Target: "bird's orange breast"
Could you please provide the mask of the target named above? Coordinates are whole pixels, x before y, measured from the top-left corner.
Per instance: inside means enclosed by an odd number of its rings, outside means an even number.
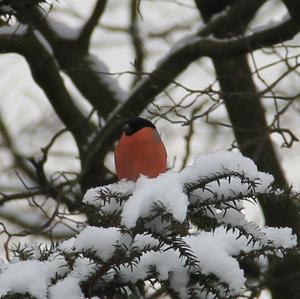
[[[167,170],[167,155],[166,150],[156,130],[150,127],[146,127],[129,136],[124,133],[116,147],[115,154],[115,160],[116,172],[119,179],[125,178],[131,180],[136,180],[142,174],[151,178],[155,177]]]

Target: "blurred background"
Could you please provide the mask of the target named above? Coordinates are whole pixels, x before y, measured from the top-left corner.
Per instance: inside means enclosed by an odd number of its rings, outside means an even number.
[[[241,39],[285,22],[289,18],[288,7],[284,1],[253,1],[252,13],[246,14],[238,5],[240,1],[146,0],[124,0],[94,1],[66,0],[61,2],[42,3],[37,14],[27,15],[22,19],[19,12],[2,16],[3,22],[0,28],[0,68],[1,72],[0,83],[1,96],[0,112],[0,220],[2,228],[1,241],[6,248],[21,238],[22,242],[60,239],[72,236],[83,227],[86,217],[76,205],[68,205],[68,200],[73,203],[85,193],[79,178],[86,154],[81,135],[74,138],[74,131],[63,129],[71,126],[66,113],[76,122],[76,116],[71,108],[51,91],[58,90],[57,81],[61,82],[73,105],[91,125],[86,132],[86,143],[91,142],[97,134],[102,134],[108,119],[137,91],[143,88],[142,84],[151,78],[151,73],[196,36],[206,37],[201,31],[219,18],[226,25],[226,14],[232,14],[233,23],[207,33],[208,38],[228,40],[234,38]],[[285,176],[278,187],[293,185],[296,191],[300,186],[298,171],[300,160],[298,139],[300,135],[299,72],[300,36],[295,33],[265,47],[263,43],[256,51],[249,51],[244,61],[250,68],[248,74],[232,65],[235,58],[241,59],[240,55],[230,57],[232,68],[221,69],[222,57],[215,60],[205,56],[194,60],[177,76],[171,77],[167,86],[158,92],[139,110],[141,114],[155,123],[167,148],[169,168],[180,170],[191,163],[198,155],[221,150],[238,151],[245,140],[261,138],[261,131],[270,138],[281,173],[277,177]],[[101,149],[102,173],[99,185],[115,181],[113,157],[114,142],[119,137],[115,133],[111,143]],[[240,129],[231,120],[255,115],[259,118],[263,110],[267,125],[256,126],[252,119],[255,134],[241,139],[236,133]],[[259,155],[269,156],[268,147],[259,148],[254,141],[254,146],[258,151],[247,151],[247,143],[243,153],[255,160],[260,170],[272,172],[272,168],[261,162]],[[259,112],[230,108],[230,102],[245,100],[244,105],[257,100],[261,104]],[[250,205],[247,209],[249,218],[260,224],[265,223],[259,206]],[[24,26],[31,28],[31,37],[26,36],[27,44],[23,45],[18,39],[25,35]],[[57,199],[50,186],[59,188],[67,198]],[[53,59],[53,68],[44,67],[43,58]],[[47,181],[43,187],[37,171],[41,169]],[[85,43],[82,33],[84,28],[88,31]],[[227,81],[236,89],[229,93]],[[253,82],[252,91],[243,82]],[[102,114],[101,106],[104,102],[108,106]],[[93,103],[99,98],[99,107]]]

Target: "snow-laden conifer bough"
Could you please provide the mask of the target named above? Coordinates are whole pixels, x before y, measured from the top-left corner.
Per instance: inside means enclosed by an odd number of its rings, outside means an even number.
[[[154,179],[140,177],[137,182],[121,181],[115,184],[89,189],[83,199],[91,222],[77,236],[50,248],[26,245],[14,251],[16,258],[10,263],[1,262],[0,269],[0,296],[18,294],[27,294],[29,298],[45,299],[114,298],[127,298],[132,294],[136,298],[143,298],[142,285],[152,283],[156,289],[160,287],[174,298],[233,298],[247,291],[245,274],[240,265],[244,259],[251,258],[257,261],[262,256],[273,255],[280,256],[296,246],[296,237],[289,228],[258,227],[247,220],[242,212],[244,200],[255,200],[260,195],[268,195],[271,199],[275,196],[271,188],[273,176],[260,172],[251,160],[240,155],[227,152],[221,152],[198,157],[192,166],[187,167],[180,172],[169,171]]]

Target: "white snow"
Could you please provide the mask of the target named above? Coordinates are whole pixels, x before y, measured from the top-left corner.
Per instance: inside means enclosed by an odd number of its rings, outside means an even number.
[[[267,243],[267,239],[265,234],[258,226],[251,222],[247,221],[244,214],[237,210],[233,208],[230,208],[226,210],[226,212],[211,208],[209,211],[207,208],[207,217],[217,220],[217,222],[226,225],[224,226],[235,227],[243,230],[245,234],[248,234],[248,236],[252,236],[255,240],[263,243],[263,244]]]
[[[90,205],[98,206],[98,204],[94,204],[97,202],[97,198],[99,197],[99,192],[101,192],[102,187],[97,187],[95,188],[91,188],[87,190],[83,198],[83,203]]]
[[[68,252],[70,252],[74,250],[75,249],[74,247],[75,237],[65,240],[59,244],[58,248],[63,251]]]
[[[132,268],[129,265],[128,267],[122,266],[120,272],[122,281],[130,281],[135,283],[139,280],[142,280],[149,276],[150,266],[155,266],[157,271],[159,274],[159,279],[164,280],[170,279],[171,284],[174,290],[175,290],[180,294],[180,298],[187,298],[186,290],[186,286],[188,281],[188,274],[186,269],[183,265],[180,259],[178,252],[168,251],[163,252],[152,252],[146,253],[142,255],[139,262],[137,266]]]
[[[77,279],[81,282],[82,281],[89,277],[94,273],[95,273],[98,268],[98,266],[89,259],[80,257],[76,259],[74,264],[73,267],[73,271],[67,276]]]
[[[213,232],[201,232],[194,236],[188,236],[183,239],[189,245],[199,261],[199,267],[202,273],[210,274],[211,273],[215,275],[228,284],[232,291],[232,294],[237,294],[241,289],[245,282],[244,274],[234,256],[236,256],[242,252],[248,253],[254,250],[262,249],[262,246],[268,244],[248,243],[248,239],[243,236],[238,239],[239,234],[237,231],[233,232],[232,230],[228,231],[223,227],[219,227]],[[289,228],[262,228],[263,232],[272,242],[271,244],[276,247],[292,248],[297,245],[296,237]],[[280,256],[279,251],[278,254]]]
[[[290,248],[297,245],[297,236],[292,233],[292,229],[288,227],[283,228],[269,227],[262,227],[261,229],[268,239],[272,241],[272,245],[276,247],[289,248]]]
[[[73,266],[73,270],[63,280],[59,281],[54,285],[49,288],[49,293],[50,299],[59,299],[63,298],[68,299],[68,298],[77,299],[83,299],[85,298],[81,290],[80,286],[80,282],[85,281],[89,277],[96,272],[97,266],[87,258],[80,258],[80,257],[75,260],[75,262]]]
[[[262,248],[261,245],[248,243],[248,239],[245,237],[238,238],[238,232],[228,231],[223,227],[219,227],[213,232],[209,232],[201,231],[194,235],[182,239],[190,246],[192,253],[198,259],[198,264],[189,270],[184,265],[186,259],[179,256],[179,252],[169,248],[165,246],[161,248],[161,251],[150,251],[142,255],[138,264],[132,268],[129,266],[122,266],[120,272],[122,281],[128,281],[135,283],[139,280],[146,279],[149,275],[149,271],[151,266],[157,270],[159,279],[164,280],[169,279],[174,290],[180,293],[180,298],[185,298],[189,271],[194,272],[200,271],[203,274],[213,274],[228,285],[232,295],[238,294],[245,282],[244,272],[240,267],[236,257],[239,253],[243,252],[247,253]],[[276,237],[285,235],[284,239],[287,241],[286,248],[290,248],[296,245],[295,237],[292,237],[291,232],[284,229],[277,229],[270,240],[278,239],[278,245],[282,237]],[[266,229],[264,233],[269,234]],[[270,235],[273,233],[271,229]]]
[[[66,240],[59,244],[58,249],[63,251],[69,253],[76,251],[91,250],[96,252],[96,255],[104,261],[106,261],[113,255],[114,251],[114,245],[122,245],[124,248],[129,249],[136,248],[134,249],[144,250],[146,247],[148,250],[159,246],[159,241],[148,234],[137,234],[133,239],[130,234],[126,233],[121,233],[121,229],[114,227],[106,228],[87,226],[78,236]],[[79,259],[78,262],[83,262],[84,259]]]
[[[254,163],[239,154],[221,152],[200,157],[189,167],[180,172],[169,171],[153,179],[141,176],[136,183],[123,180],[118,183],[88,190],[84,197],[84,203],[95,206],[101,216],[102,212],[121,213],[121,225],[114,227],[101,227],[87,226],[75,237],[64,241],[57,246],[56,252],[43,262],[35,260],[20,261],[15,258],[13,264],[0,263],[0,297],[10,292],[28,293],[39,299],[61,299],[84,299],[84,294],[79,286],[103,267],[101,262],[106,263],[114,256],[117,247],[123,250],[121,255],[114,262],[101,276],[102,283],[108,283],[115,279],[126,284],[130,282],[135,283],[139,280],[152,280],[154,270],[160,281],[168,281],[171,288],[183,299],[188,297],[189,278],[191,274],[212,275],[217,278],[214,288],[224,295],[227,289],[217,282],[219,281],[227,285],[230,295],[236,296],[244,286],[246,279],[237,257],[241,254],[246,255],[255,251],[257,255],[266,253],[281,256],[281,248],[293,248],[298,243],[290,228],[259,227],[247,221],[241,211],[243,207],[241,200],[231,207],[225,206],[233,197],[240,193],[245,198],[267,190],[273,179],[270,175],[258,171]],[[126,232],[125,228],[134,228],[139,218],[153,215],[155,205],[160,205],[179,222],[189,219],[187,214],[189,203],[193,205],[198,202],[202,209],[207,209],[206,216],[216,220],[221,225],[213,231],[199,230],[195,228],[185,237],[178,236],[178,243],[173,247],[167,242],[161,242],[164,238],[156,236],[155,225],[166,227],[159,217],[147,222],[143,233]],[[206,186],[211,190],[196,189],[189,198],[187,192],[188,184],[208,182]],[[216,175],[230,175],[238,175],[230,181],[224,178],[218,183],[211,182]],[[259,183],[250,193],[248,181],[243,182],[238,176],[243,176]],[[71,268],[60,254],[76,255]],[[37,245],[33,245],[34,254],[30,259],[37,259],[41,256]],[[200,284],[195,284],[195,289],[199,294],[203,291]],[[52,286],[51,281],[57,274],[60,279]],[[124,199],[124,203],[118,204],[119,197]],[[172,243],[171,236],[162,234]],[[135,257],[131,264],[127,258]],[[190,258],[194,262],[186,266]],[[87,250],[91,255],[84,256]],[[227,226],[234,228],[228,231]],[[96,258],[91,257],[94,251]],[[185,253],[179,250],[185,248]],[[186,256],[187,251],[191,257]],[[110,200],[105,200],[106,195]]]
[[[136,235],[133,242],[133,246],[135,246],[141,249],[145,248],[146,247],[151,247],[149,248],[157,247],[159,245],[159,241],[148,235],[143,235],[137,234],[139,235]]]
[[[74,243],[74,246],[77,251],[85,251],[89,250],[94,251],[99,258],[105,262],[113,255],[114,249],[113,245],[117,243],[120,238],[121,234],[118,228],[116,227],[105,228],[88,226],[78,235]]]
[[[256,166],[252,160],[241,155],[228,152],[219,152],[211,154],[204,155],[196,159],[194,164],[184,169],[179,173],[169,171],[161,175],[157,178],[152,179],[142,176],[137,180],[133,194],[124,205],[122,213],[122,224],[129,228],[134,227],[139,217],[145,217],[150,216],[155,205],[163,205],[167,212],[171,213],[176,220],[183,222],[186,217],[188,202],[187,196],[184,192],[184,185],[192,183],[212,177],[219,174],[229,174],[234,172],[242,176],[245,176],[252,180],[257,180],[257,186],[255,189],[256,193],[264,192],[273,181],[273,177],[267,173],[259,172]],[[237,178],[233,178],[230,182],[224,179],[220,185],[216,182],[212,182],[207,186],[211,191],[196,190],[200,198],[206,199],[212,197],[212,192],[220,196],[231,196],[242,193],[245,195],[250,194],[249,185]],[[214,201],[217,198],[213,197]]]
[[[238,248],[235,244],[236,242],[235,238],[230,238],[232,233],[226,233],[225,229],[221,227],[216,229],[215,233],[209,232],[202,232],[198,235],[194,236],[185,237],[184,240],[191,248],[193,252],[199,260],[199,267],[202,273],[207,274],[213,274],[229,285],[233,293],[234,294],[238,293],[244,284],[245,280],[243,270],[240,269],[239,264],[236,259],[231,256],[238,253]]]
[[[48,286],[51,282],[51,278],[55,278],[56,274],[62,275],[66,270],[66,261],[61,257],[57,257],[51,261],[43,262],[32,260],[24,261],[20,261],[15,263],[7,264],[2,268],[2,273],[0,273],[0,296],[3,296],[9,292],[14,292],[23,294],[28,293],[35,297],[39,299],[47,299],[47,290]]]
[[[222,281],[228,284],[232,295],[238,294],[245,282],[244,273],[235,257],[242,252],[250,252],[253,250],[262,249],[261,245],[248,243],[248,238],[243,236],[238,238],[238,232],[228,231],[223,227],[219,227],[213,232],[207,232],[201,231],[194,235],[182,239],[187,243],[198,260],[198,264],[191,269],[190,272],[200,271],[204,274],[213,274]],[[155,267],[159,274],[159,278],[162,280],[170,279],[173,289],[180,293],[180,298],[186,298],[186,285],[188,278],[188,268],[184,267],[185,258],[180,258],[178,251],[173,251],[165,246],[158,252],[151,251],[143,254],[138,265],[132,268],[129,266],[122,266],[120,271],[122,280],[135,283],[140,279],[142,280],[148,277],[150,266]],[[263,230],[278,247],[282,240],[285,248],[290,248],[296,245],[296,237],[291,235],[291,230],[287,229],[268,229]]]
[[[187,195],[183,193],[182,188],[181,178],[179,174],[172,171],[162,174],[157,178],[152,179],[142,176],[137,180],[135,189],[133,194],[125,204],[122,213],[122,224],[129,228],[134,227],[139,217],[145,217],[151,214],[151,211],[154,206],[154,204],[163,205],[167,211],[173,214],[174,218],[181,222],[185,221],[187,210],[188,200]]]
[[[107,201],[103,201],[99,196],[99,194],[108,192],[109,191],[111,195],[115,194],[117,195],[122,194],[125,196],[130,195],[133,191],[135,186],[135,182],[123,180],[119,182],[102,187],[98,187],[89,189],[85,194],[83,199],[83,203],[85,203],[89,205],[93,205],[100,208],[103,212],[107,212],[118,211],[122,208],[122,205],[119,203],[111,196],[109,202]]]
[[[267,191],[273,180],[273,176],[259,171],[253,161],[239,154],[228,152],[219,152],[198,157],[194,164],[177,173],[173,171],[169,171],[153,179],[141,176],[136,183],[122,180],[116,184],[88,190],[83,202],[103,208],[111,203],[106,203],[97,198],[97,194],[102,191],[128,196],[132,194],[120,208],[122,218],[121,223],[128,228],[133,228],[140,217],[144,218],[153,214],[153,209],[156,205],[160,205],[178,221],[183,222],[186,218],[189,201],[185,189],[191,184],[202,182],[207,189],[196,189],[190,199],[193,204],[197,202],[212,205],[218,202],[218,208],[212,207],[207,212],[207,216],[215,219],[221,224],[239,228],[228,232],[224,226],[219,227],[213,232],[197,231],[193,236],[188,236],[183,239],[191,248],[192,253],[196,256],[198,263],[189,270],[183,266],[186,257],[180,259],[178,252],[164,246],[158,250],[159,243],[153,237],[138,236],[133,242],[129,235],[124,235],[119,239],[119,243],[124,243],[129,248],[134,245],[142,248],[151,243],[150,251],[143,253],[138,264],[134,268],[122,266],[121,271],[123,281],[130,281],[134,283],[138,280],[148,278],[150,266],[155,266],[162,280],[169,279],[173,289],[180,293],[181,298],[186,298],[186,287],[188,271],[200,271],[204,274],[213,274],[228,285],[232,295],[238,294],[245,282],[244,274],[235,256],[241,253],[248,253],[254,250],[264,250],[264,246],[291,248],[296,245],[296,238],[289,229],[267,228],[262,229],[247,221],[241,211],[243,207],[241,199],[247,199],[251,196]],[[226,200],[229,202],[236,197],[236,204],[231,208],[226,207]],[[213,178],[217,176],[224,177],[217,182]],[[240,236],[240,228],[247,234],[244,236]],[[256,242],[248,242],[253,237]],[[226,213],[221,209],[226,208]],[[230,175],[231,179],[225,178]],[[250,185],[255,182],[255,186]],[[182,280],[182,276],[187,278]]]
[[[257,167],[254,162],[250,159],[241,155],[240,153],[235,153],[224,151],[199,156],[195,161],[193,165],[182,170],[181,174],[184,178],[186,183],[195,181],[200,178],[210,177],[210,176],[218,174],[224,174],[234,172],[238,173],[247,177],[251,179],[260,179],[260,184],[257,191],[261,192],[265,191],[268,186],[274,181],[273,177],[269,174],[262,172],[258,171]]]
[[[59,299],[63,298],[65,299],[69,298],[76,299],[83,299],[85,298],[80,288],[78,279],[70,277],[69,277],[57,282],[57,283],[49,288],[49,298],[52,299]]]

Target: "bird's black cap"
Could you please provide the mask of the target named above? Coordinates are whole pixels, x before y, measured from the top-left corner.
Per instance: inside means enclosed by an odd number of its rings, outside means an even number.
[[[123,126],[123,131],[127,136],[131,136],[132,135],[141,129],[145,128],[146,127],[150,127],[154,129],[155,129],[155,125],[150,121],[146,119],[138,117],[132,117],[128,119],[124,127]]]

